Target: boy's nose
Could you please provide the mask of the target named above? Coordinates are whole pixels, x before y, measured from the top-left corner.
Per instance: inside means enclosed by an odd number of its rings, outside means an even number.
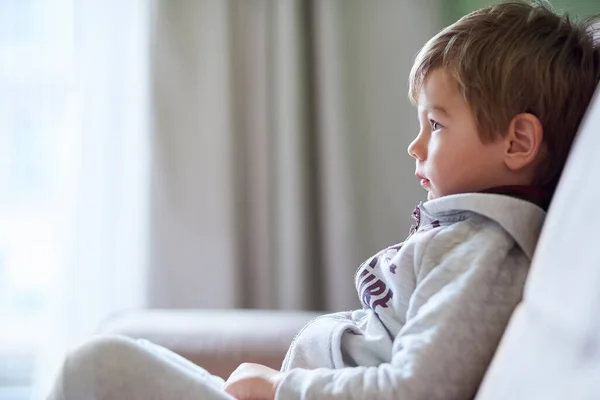
[[[417,160],[421,161],[425,161],[426,155],[425,149],[422,143],[421,136],[422,135],[418,135],[409,145],[407,149],[409,155]]]

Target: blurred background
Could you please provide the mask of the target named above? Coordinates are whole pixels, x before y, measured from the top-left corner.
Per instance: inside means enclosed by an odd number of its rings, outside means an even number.
[[[352,277],[361,261],[385,246],[402,241],[410,228],[412,207],[426,197],[414,177],[414,163],[405,150],[418,128],[416,113],[407,99],[407,78],[415,53],[434,33],[466,13],[495,1],[471,0],[128,0],[0,0],[0,400],[42,399],[66,350],[94,332],[102,320],[122,310],[144,308],[242,308],[340,310],[358,306]],[[600,0],[551,1],[556,8],[580,15],[600,13]]]

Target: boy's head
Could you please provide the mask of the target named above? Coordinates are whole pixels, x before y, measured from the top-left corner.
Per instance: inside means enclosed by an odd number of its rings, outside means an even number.
[[[556,14],[545,4],[532,5],[522,2],[510,2],[486,8],[467,15],[432,38],[418,54],[410,75],[409,97],[417,105],[421,129],[407,150],[417,161],[417,174],[423,187],[429,191],[429,199],[451,194],[480,191],[499,186],[534,185],[541,187],[551,196],[556,186],[577,130],[600,77],[600,50],[593,37],[593,18],[577,21]]]

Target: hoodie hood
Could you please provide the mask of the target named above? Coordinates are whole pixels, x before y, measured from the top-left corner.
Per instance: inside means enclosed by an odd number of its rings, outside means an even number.
[[[539,235],[541,231],[546,214],[544,210],[534,203],[506,195],[482,193],[467,193],[446,196],[422,203],[418,206],[422,223],[431,223],[438,221],[443,224],[445,222],[454,222],[459,219],[464,219],[464,212],[472,212],[483,216],[496,222],[513,237],[515,241],[531,261],[533,256]]]

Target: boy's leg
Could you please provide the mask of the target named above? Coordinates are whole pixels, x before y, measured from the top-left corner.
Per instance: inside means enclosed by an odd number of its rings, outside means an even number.
[[[82,399],[97,400],[156,400],[160,399],[229,400],[234,399],[222,390],[223,380],[211,374],[187,360],[166,349],[146,341],[136,341],[125,337],[109,336],[94,339],[86,343],[71,353],[66,359],[50,394],[48,400],[78,400]]]

